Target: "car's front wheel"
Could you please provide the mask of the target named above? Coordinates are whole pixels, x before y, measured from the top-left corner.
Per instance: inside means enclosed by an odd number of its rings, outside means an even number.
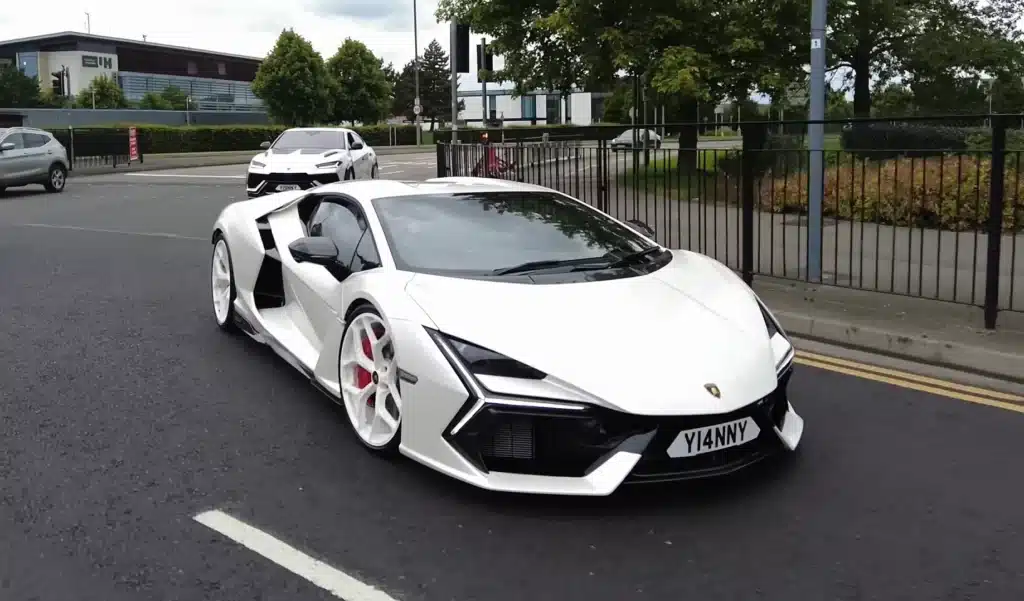
[[[47,190],[52,193],[58,193],[63,191],[65,187],[67,172],[65,168],[59,164],[55,164],[50,167],[47,180],[44,185]]]
[[[222,233],[218,232],[215,237],[211,265],[211,279],[212,297],[215,317],[218,325],[223,331],[235,331],[233,304],[236,296],[236,290],[233,279],[233,267],[229,248],[227,242]]]
[[[343,334],[339,355],[339,379],[342,401],[352,428],[364,446],[375,452],[392,455],[396,452],[401,440],[402,410],[403,406],[393,339],[380,313],[371,305],[362,305],[350,315]]]

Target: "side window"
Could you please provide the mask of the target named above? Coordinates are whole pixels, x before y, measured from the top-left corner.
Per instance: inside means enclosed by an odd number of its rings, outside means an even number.
[[[371,231],[367,227],[363,232],[362,237],[356,248],[350,268],[353,271],[363,271],[373,269],[381,266],[380,258]]]
[[[348,146],[350,149],[356,144],[356,139],[353,133],[352,132],[348,132],[347,134],[347,138]]]
[[[325,199],[318,206],[310,221],[309,235],[330,237],[338,249],[338,261],[353,271],[361,271],[380,267],[380,258],[373,237],[363,216],[356,210],[346,203],[340,203]]]
[[[330,238],[335,244],[338,249],[338,263],[348,266],[362,237],[364,228],[356,213],[346,204],[324,201],[317,210],[312,221],[310,236],[322,236]]]
[[[23,136],[26,148],[37,148],[42,147],[48,144],[51,139],[47,136],[42,134],[28,133],[24,133]]]
[[[19,133],[12,133],[2,140],[0,140],[0,143],[11,143],[15,144],[14,149],[25,149],[25,144],[22,133],[18,132]]]
[[[352,137],[354,142],[360,144],[365,148],[365,143],[358,134],[354,133],[353,133],[349,135],[353,136]]]

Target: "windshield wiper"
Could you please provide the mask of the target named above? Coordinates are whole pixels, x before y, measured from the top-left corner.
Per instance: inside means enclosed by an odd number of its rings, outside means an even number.
[[[568,259],[540,260],[527,262],[513,266],[497,269],[492,271],[492,275],[500,275],[519,274],[560,267],[583,265],[605,260],[600,257],[586,257],[588,258]]]
[[[611,262],[604,266],[610,268],[614,268],[626,266],[646,257],[662,251],[662,248],[658,246],[655,246],[645,249],[625,255]]]

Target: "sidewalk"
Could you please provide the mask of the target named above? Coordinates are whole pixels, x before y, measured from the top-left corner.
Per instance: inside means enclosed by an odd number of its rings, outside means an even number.
[[[260,150],[243,151],[149,154],[143,156],[143,162],[139,163],[112,165],[104,165],[73,168],[68,177],[78,177],[90,175],[144,171],[153,171],[184,168],[244,164],[248,163]],[[435,152],[435,146],[389,146],[375,147],[374,149],[379,156]]]
[[[1024,313],[1005,311],[1000,314],[998,328],[993,331],[984,329],[981,308],[937,301],[777,279],[756,275],[752,287],[770,308],[790,335],[872,352],[1024,383]]]

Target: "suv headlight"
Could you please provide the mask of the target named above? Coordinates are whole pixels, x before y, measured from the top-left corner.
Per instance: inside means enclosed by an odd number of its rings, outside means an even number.
[[[340,161],[333,161],[317,164],[316,167],[318,169],[322,169],[335,168],[339,165]]]
[[[265,168],[266,164],[255,160],[251,160],[250,167],[257,168]]]

